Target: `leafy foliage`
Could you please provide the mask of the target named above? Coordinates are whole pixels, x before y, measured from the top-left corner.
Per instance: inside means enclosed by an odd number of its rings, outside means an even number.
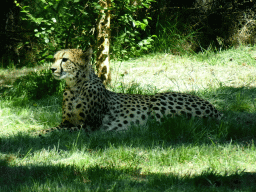
[[[84,48],[88,46],[93,36],[93,30],[95,21],[97,17],[95,12],[93,10],[92,3],[84,4],[78,0],[74,1],[64,0],[52,0],[46,1],[42,0],[38,0],[32,3],[26,1],[22,4],[16,3],[21,9],[23,19],[28,20],[35,25],[31,26],[34,28],[35,35],[38,39],[38,41],[42,48],[42,51],[38,54],[41,54],[43,58],[49,58],[46,56],[50,55],[58,49],[63,48]],[[42,60],[43,63],[46,60]]]
[[[58,49],[65,48],[80,48],[84,49],[90,45],[96,45],[95,33],[97,20],[99,12],[102,8],[96,0],[86,2],[78,0],[73,1],[67,0],[51,0],[47,1],[43,0],[36,0],[35,2],[25,1],[21,4],[20,4],[15,1],[16,5],[20,7],[23,14],[22,18],[31,22],[36,36],[42,48],[41,54],[43,58],[42,62],[46,61],[43,59],[48,59],[48,55],[50,55]],[[132,2],[128,0],[123,1],[112,1],[112,15],[111,28],[113,36],[113,53],[116,57],[127,58],[130,56],[137,56],[150,48],[153,40],[151,35],[144,37],[145,33],[142,33],[148,25],[149,15],[138,17],[136,13],[141,9],[148,8],[153,0],[143,0],[138,2],[136,1]]]
[[[138,2],[136,0],[132,3],[128,0],[124,1],[114,1],[114,6],[113,15],[112,26],[118,26],[112,29],[113,39],[113,46],[112,50],[115,58],[123,59],[127,59],[130,57],[134,57],[139,56],[147,51],[149,51],[152,46],[153,38],[157,36],[153,35],[147,35],[146,30],[149,25],[151,18],[148,14],[140,14],[140,12],[144,12],[150,5],[154,0],[146,0]]]
[[[232,45],[251,44],[255,44],[255,8],[256,4],[252,1],[249,2],[245,1],[228,1],[218,0],[210,2],[189,1],[143,0],[122,0],[124,1],[111,0],[111,34],[112,34],[110,51],[113,56],[110,58],[124,59],[140,56],[145,53],[152,52],[168,52],[179,54],[203,51],[209,48],[218,49],[228,48]],[[95,34],[99,13],[102,8],[96,0],[87,1],[75,0],[36,0],[32,1],[28,0],[16,0],[15,2],[22,12],[15,19],[21,19],[26,20],[18,23],[20,29],[14,32],[23,37],[19,42],[9,43],[5,43],[10,47],[2,57],[2,67],[10,66],[12,61],[20,66],[28,66],[29,61],[34,66],[39,57],[42,63],[49,59],[48,57],[58,49],[67,48],[80,48],[85,49],[90,45],[97,45]],[[32,53],[33,57],[24,58],[28,51]],[[29,29],[28,35],[22,29]],[[32,39],[31,29],[35,32]],[[17,39],[16,35],[11,38]],[[98,50],[95,46],[94,51]],[[12,55],[8,52],[14,52]]]

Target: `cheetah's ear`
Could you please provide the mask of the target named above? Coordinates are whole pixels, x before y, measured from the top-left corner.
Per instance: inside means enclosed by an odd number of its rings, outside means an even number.
[[[86,61],[90,62],[91,60],[91,59],[93,52],[92,48],[90,47],[87,51],[83,51],[83,56]]]
[[[93,53],[93,51],[91,47],[89,47],[86,52],[83,53],[89,56],[91,56]]]

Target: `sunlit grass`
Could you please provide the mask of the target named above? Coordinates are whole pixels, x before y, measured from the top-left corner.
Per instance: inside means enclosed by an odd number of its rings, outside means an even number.
[[[199,91],[211,89],[217,89],[223,86],[232,87],[240,87],[244,86],[249,87],[256,87],[256,69],[255,65],[256,51],[254,47],[250,48],[242,47],[241,48],[215,52],[211,51],[208,53],[203,52],[198,54],[190,55],[175,56],[171,54],[153,54],[144,56],[135,60],[133,59],[121,62],[117,61],[111,63],[112,71],[112,79],[114,84],[121,82],[125,84],[139,83],[143,88],[147,86],[155,87],[161,92],[170,90],[183,92],[190,91]]]
[[[34,101],[25,100],[25,104],[23,98],[8,99],[1,102],[0,109],[0,127],[2,128],[0,131],[1,134],[6,134],[12,132],[16,133],[19,131],[25,131],[43,129],[44,127],[55,126],[61,121],[61,97],[55,96],[51,96],[40,100]]]

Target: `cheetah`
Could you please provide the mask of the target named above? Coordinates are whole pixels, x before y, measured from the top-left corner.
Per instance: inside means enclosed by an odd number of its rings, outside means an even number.
[[[66,85],[63,95],[62,116],[62,121],[59,126],[46,130],[46,132],[57,129],[58,130],[62,129],[73,130],[85,129],[87,131],[91,131],[100,130],[109,131],[113,130],[117,131],[126,130],[134,123],[136,124],[145,125],[148,119],[152,117],[159,121],[165,116],[184,115],[188,117],[211,117],[215,119],[220,119],[222,115],[214,106],[207,101],[193,95],[174,92],[158,93],[154,95],[123,94],[110,91],[106,89],[101,80],[95,73],[91,64],[92,49],[90,48],[85,52],[79,49],[66,49],[58,51],[54,56],[55,61],[51,67],[54,79],[65,79]]]

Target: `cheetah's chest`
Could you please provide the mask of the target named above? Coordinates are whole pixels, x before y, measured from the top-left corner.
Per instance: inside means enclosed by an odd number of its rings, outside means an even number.
[[[73,92],[69,91],[67,91],[64,93],[63,104],[63,119],[67,120],[68,121],[75,126],[81,125],[84,123],[86,107],[85,104],[84,100],[81,96],[73,94],[70,94]],[[67,93],[66,95],[64,94]]]

